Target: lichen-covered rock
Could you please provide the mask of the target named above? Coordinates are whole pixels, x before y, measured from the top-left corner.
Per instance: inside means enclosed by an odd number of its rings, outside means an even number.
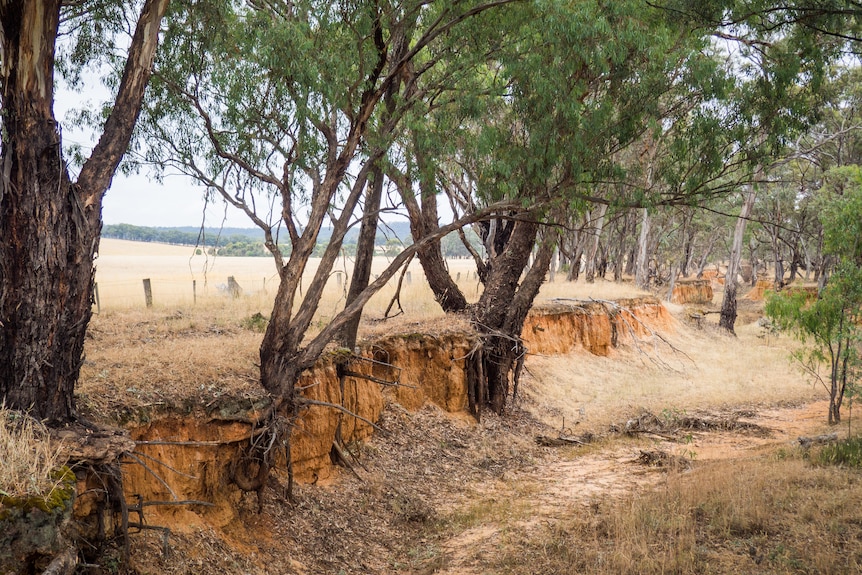
[[[56,472],[57,483],[51,492],[44,496],[16,497],[0,494],[0,575],[22,574],[42,571],[56,555],[66,550],[70,546],[68,533],[75,495],[76,476],[69,468],[65,466]]]

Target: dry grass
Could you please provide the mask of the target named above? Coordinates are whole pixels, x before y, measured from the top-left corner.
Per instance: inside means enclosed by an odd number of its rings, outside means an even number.
[[[58,485],[57,471],[67,462],[61,452],[61,445],[50,440],[48,433],[42,424],[23,413],[0,406],[0,474],[0,496],[14,498],[45,497]]]
[[[243,289],[243,296],[232,305],[253,309],[271,311],[278,280],[272,260],[268,258],[216,257],[195,254],[191,247],[103,239],[96,264],[101,308],[106,311],[144,308],[143,278],[151,279],[154,307],[169,310],[175,307],[223,307],[228,299],[223,289],[229,276],[233,276]],[[537,301],[558,298],[599,298],[610,299],[645,295],[630,283],[618,283],[601,280],[588,284],[582,279],[577,282],[566,282],[559,273],[555,282],[543,285]],[[418,261],[414,259],[408,267],[409,274],[402,286],[400,301],[404,314],[415,320],[431,319],[442,314],[424,277]],[[352,272],[352,260],[344,257],[335,265],[320,307],[319,321],[325,321],[343,308],[346,280]],[[468,259],[454,259],[447,262],[450,273],[469,301],[476,301],[481,293],[481,285],[477,278],[473,261]],[[397,274],[382,291],[373,297],[364,314],[371,319],[381,319],[396,292]],[[312,258],[302,280],[307,284],[311,281],[319,260]],[[377,257],[374,262],[373,273],[378,275],[389,263],[389,259]],[[399,307],[394,305],[390,314],[398,313]]]
[[[812,467],[798,457],[786,458],[774,454],[746,460],[702,465],[690,473],[670,473],[660,486],[644,495],[596,502],[588,513],[570,513],[567,518],[538,530],[510,534],[494,573],[680,573],[858,573],[862,566],[862,524],[857,516],[862,499],[858,472]]]
[[[727,335],[716,329],[697,330],[681,324],[668,338],[676,350],[664,344],[629,345],[614,351],[607,358],[578,352],[562,357],[531,356],[527,364],[528,373],[521,387],[530,401],[543,405],[543,421],[558,428],[564,418],[567,425],[579,422],[584,429],[603,430],[620,413],[634,413],[643,408],[651,411],[704,409],[720,406],[757,405],[806,402],[823,395],[790,362],[789,353],[797,344],[789,338],[766,338],[755,324],[737,328],[737,337]]]
[[[160,558],[156,547],[138,561],[159,572],[237,573],[243,572],[374,573],[467,573],[851,573],[862,569],[862,525],[857,516],[862,499],[858,471],[815,468],[793,452],[736,452],[730,461],[707,461],[705,444],[678,444],[684,455],[699,452],[691,471],[641,474],[628,464],[639,439],[609,437],[583,448],[550,451],[535,445],[534,436],[569,426],[575,434],[592,429],[602,435],[609,425],[645,408],[657,413],[684,413],[698,409],[806,403],[821,394],[789,364],[790,339],[767,339],[752,322],[759,309],[753,304],[745,308],[735,339],[707,326],[702,331],[681,324],[669,339],[679,352],[663,345],[622,348],[606,358],[579,353],[563,357],[529,357],[521,388],[522,400],[512,414],[501,419],[488,415],[478,427],[428,408],[411,415],[391,405],[380,423],[387,431],[362,446],[361,482],[345,472],[334,486],[300,486],[298,505],[289,508],[274,489],[266,491],[266,513],[240,513],[241,522],[228,533],[180,534],[175,558]],[[262,287],[269,259],[223,258],[207,273],[209,278],[235,276],[246,292],[239,300],[199,291],[197,303],[158,295],[157,270],[191,285],[188,256],[164,254],[149,268],[143,258],[113,277],[132,286],[129,306],[104,305],[110,269],[100,269],[104,312],[91,323],[79,393],[81,405],[98,414],[119,413],[142,420],[161,408],[189,412],[225,397],[259,398],[258,350],[262,335],[254,315],[269,316],[275,280]],[[446,330],[455,320],[444,318],[416,267],[400,295],[405,315],[382,321],[395,281],[366,308],[364,334],[375,337],[406,330]],[[565,282],[544,285],[539,299],[568,298],[611,299],[643,295],[628,284]],[[344,291],[334,275],[316,320],[318,328],[342,307]],[[449,265],[470,299],[479,297],[470,261],[458,260]],[[157,305],[144,310],[140,275],[152,272]],[[448,546],[462,540],[470,552],[462,557]],[[752,438],[741,435],[732,440],[751,448]],[[110,253],[105,249],[99,263],[108,268]],[[685,308],[670,306],[681,318]],[[731,450],[729,441],[715,448]]]
[[[271,311],[278,280],[274,263],[270,258],[232,257],[216,257],[194,254],[194,248],[106,239],[101,242],[100,255],[96,262],[96,278],[102,310],[124,310],[144,307],[143,279],[151,279],[154,307],[166,309],[182,306],[220,307],[228,297],[223,289],[231,275],[243,289],[243,296],[234,304]],[[401,304],[405,313],[417,317],[442,315],[423,277],[419,262],[414,260],[409,267],[410,278],[404,281],[401,297]],[[325,295],[320,305],[321,320],[331,317],[343,307],[347,277],[352,273],[353,263],[349,258],[342,258],[336,264],[329,279]],[[479,293],[472,260],[450,260],[450,271],[468,299],[476,299]],[[370,302],[366,313],[372,317],[382,317],[396,289],[398,275]],[[320,259],[312,258],[303,276],[303,282],[308,286],[316,270]],[[375,258],[372,273],[379,274],[389,263],[388,258]]]
[[[146,420],[153,412],[176,410],[185,413],[205,408],[224,398],[258,398],[262,393],[259,383],[258,352],[262,335],[248,320],[247,309],[225,299],[224,306],[167,311],[158,309],[110,311],[94,317],[90,325],[85,346],[86,357],[77,389],[79,406],[88,416],[99,419],[109,415],[120,420]]]
[[[135,406],[163,405],[169,402],[159,390],[168,388],[186,398],[224,393],[238,385],[241,393],[246,393],[247,382],[256,378],[261,333],[272,310],[278,278],[270,258],[216,258],[194,254],[194,248],[103,239],[96,273],[101,312],[93,318],[80,388],[90,413],[102,412],[108,401],[127,411]],[[380,337],[397,331],[434,329],[436,322],[459,323],[441,312],[416,260],[412,261],[395,303],[398,276],[370,300],[363,312],[363,337]],[[644,295],[630,285],[599,280],[594,283],[563,281],[559,275],[556,282],[544,285],[537,301],[559,298],[614,298]],[[337,263],[307,336],[313,336],[345,306],[346,279],[352,271],[352,262],[345,258]],[[449,260],[449,271],[469,301],[476,301],[482,292],[472,259]],[[244,290],[240,298],[232,298],[221,288],[231,275]],[[154,304],[152,309],[144,308],[143,278],[151,280]],[[318,260],[311,260],[304,276],[305,285],[311,282]],[[386,258],[375,258],[373,273],[379,273],[389,263]],[[93,392],[108,385],[110,393]]]
[[[593,283],[587,283],[584,279],[580,279],[576,282],[566,282],[558,275],[554,283],[547,282],[543,285],[537,298],[537,303],[557,298],[588,299],[600,299],[611,300],[638,297],[651,294],[636,287],[633,282],[624,282],[618,283],[597,278]]]

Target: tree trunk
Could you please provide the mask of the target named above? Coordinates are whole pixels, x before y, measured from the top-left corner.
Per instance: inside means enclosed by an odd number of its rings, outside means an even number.
[[[615,227],[615,250],[613,270],[614,278],[614,282],[621,282],[624,274],[628,233],[628,225],[629,217],[627,213],[617,220]]]
[[[770,237],[774,260],[774,284],[777,288],[784,285],[784,276],[785,274],[781,249],[780,240],[777,228],[773,226],[770,230]]]
[[[695,238],[695,230],[691,229],[691,214],[687,214],[685,217],[685,224],[683,232],[683,253],[680,260],[680,266],[679,273],[680,277],[688,277],[689,271],[693,257],[693,246]]]
[[[420,173],[421,205],[415,197],[412,180],[405,174],[396,173],[394,168],[388,173],[397,186],[408,212],[411,232],[414,240],[434,233],[439,227],[437,200],[433,174],[429,173],[430,167],[418,143],[414,142],[415,153]],[[441,243],[439,239],[425,245],[416,252],[430,288],[444,312],[453,313],[464,311],[467,306],[466,298],[449,273],[446,262],[442,254]],[[484,270],[479,266],[480,279],[484,274]]]
[[[527,293],[517,299],[519,279],[528,262],[539,228],[538,223],[518,220],[513,226],[506,243],[489,265],[489,273],[481,299],[471,309],[472,319],[477,328],[484,336],[484,345],[477,358],[482,364],[481,370],[485,380],[475,394],[478,410],[486,401],[495,412],[500,413],[504,410],[509,390],[509,380],[520,352],[520,332],[523,325],[523,318],[518,322]],[[543,280],[551,256],[543,252],[542,257],[527,276],[534,283],[540,274]],[[531,297],[526,308],[533,302]]]
[[[356,256],[345,305],[351,304],[368,285],[371,276],[379,211],[383,187],[383,174],[381,169],[376,166],[371,170],[372,181],[366,193],[362,222],[356,248]],[[356,345],[358,331],[361,319],[361,314],[356,314],[345,326],[339,336],[339,344],[352,350]]]
[[[638,244],[638,250],[636,270],[636,286],[641,289],[648,290],[650,285],[649,262],[649,249],[651,226],[651,219],[647,209],[643,207],[641,217],[641,227]]]
[[[590,211],[590,228],[591,234],[589,237],[589,246],[586,261],[585,278],[588,283],[593,283],[596,275],[597,267],[597,258],[601,235],[603,230],[605,216],[608,208],[607,204],[601,204]]]
[[[8,407],[29,410],[34,416],[55,425],[76,419],[74,391],[82,362],[85,333],[90,319],[94,272],[93,259],[98,247],[101,228],[101,202],[130,139],[150,73],[158,38],[159,23],[167,6],[167,0],[148,0],[143,6],[115,103],[98,144],[72,184],[62,153],[61,132],[53,114],[54,62],[60,10],[60,2],[25,0],[5,3],[0,8],[0,26],[2,30],[2,144],[0,188],[0,387],[0,398]]]
[[[52,69],[30,70],[6,79],[3,112],[4,145],[2,157],[3,175],[0,193],[0,219],[3,232],[0,239],[0,390],[7,406],[31,411],[36,417],[54,422],[71,421],[75,414],[73,393],[81,365],[85,331],[91,315],[92,264],[100,224],[93,224],[79,205],[61,155],[60,131],[52,110]],[[39,31],[52,41],[57,25]],[[39,26],[24,15],[22,26]],[[4,46],[4,64],[8,63],[8,49]],[[9,29],[4,12],[3,30]],[[36,83],[44,83],[38,95]]]
[[[739,271],[744,235],[748,219],[752,211],[756,196],[756,186],[751,185],[747,193],[738,219],[735,227],[729,263],[725,279],[725,286],[719,326],[734,334],[734,328],[737,315],[737,279]]]

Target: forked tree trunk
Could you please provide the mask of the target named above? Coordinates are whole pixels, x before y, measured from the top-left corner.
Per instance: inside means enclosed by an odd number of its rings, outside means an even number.
[[[600,204],[589,211],[591,221],[589,229],[590,229],[589,244],[586,262],[585,276],[588,283],[593,283],[596,275],[598,251],[603,230],[605,216],[608,208],[607,204]]]
[[[475,397],[475,412],[477,416],[483,405],[487,403],[495,412],[500,413],[504,410],[510,387],[509,382],[517,361],[522,354],[520,335],[524,319],[536,293],[519,295],[519,281],[532,253],[539,227],[535,222],[518,220],[514,225],[505,246],[490,263],[488,275],[483,293],[478,302],[471,309],[471,318],[484,338],[483,348],[474,360],[481,363],[482,380],[471,384],[476,388],[471,395]],[[544,277],[550,262],[550,253],[541,252],[539,259],[532,267],[526,278]]]
[[[60,8],[57,0],[21,0],[5,2],[0,7],[0,27],[2,31],[2,113],[2,143],[0,187],[0,382],[0,399],[12,408],[30,410],[33,415],[54,425],[76,419],[74,391],[82,362],[85,333],[90,319],[94,269],[92,262],[100,241],[102,197],[127,146],[137,117],[157,45],[159,25],[168,0],[148,0],[143,7],[113,110],[105,125],[102,137],[74,183],[70,179],[62,153],[60,130],[53,113],[54,87],[53,72]]]
[[[483,346],[473,354],[468,366],[470,409],[478,419],[485,404],[498,413],[502,413],[511,390],[509,382],[516,382],[523,362],[524,349],[520,339],[524,321],[532,303],[547,273],[556,248],[557,234],[549,230],[522,282],[521,277],[530,259],[540,225],[535,221],[521,220],[506,223],[502,219],[494,225],[484,226],[489,257],[482,278],[485,288],[478,302],[466,308],[474,325],[483,336]],[[445,281],[429,282],[440,305],[452,294],[463,300],[463,295],[454,283],[445,268],[442,259],[423,257],[421,248],[418,252],[426,275],[439,276]],[[460,311],[465,308],[453,310],[444,308],[445,312]]]
[[[747,222],[751,214],[756,197],[756,187],[752,184],[747,193],[740,214],[735,227],[729,263],[725,277],[725,286],[719,324],[722,328],[734,334],[734,328],[737,315],[737,291],[738,283],[737,278],[739,273],[741,256],[743,245],[743,240]]]

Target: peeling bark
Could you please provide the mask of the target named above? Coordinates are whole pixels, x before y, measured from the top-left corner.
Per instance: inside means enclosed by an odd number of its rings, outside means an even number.
[[[105,125],[102,138],[83,167],[76,183],[71,181],[62,152],[61,132],[53,113],[53,74],[60,5],[58,1],[21,0],[0,5],[0,25],[2,29],[2,141],[0,192],[0,350],[0,397],[12,408],[30,410],[33,415],[54,425],[76,419],[73,391],[83,360],[84,336],[90,319],[94,272],[93,260],[99,244],[102,199],[130,140],[150,74],[158,38],[158,28],[168,0],[148,0],[144,3],[114,107]]]

